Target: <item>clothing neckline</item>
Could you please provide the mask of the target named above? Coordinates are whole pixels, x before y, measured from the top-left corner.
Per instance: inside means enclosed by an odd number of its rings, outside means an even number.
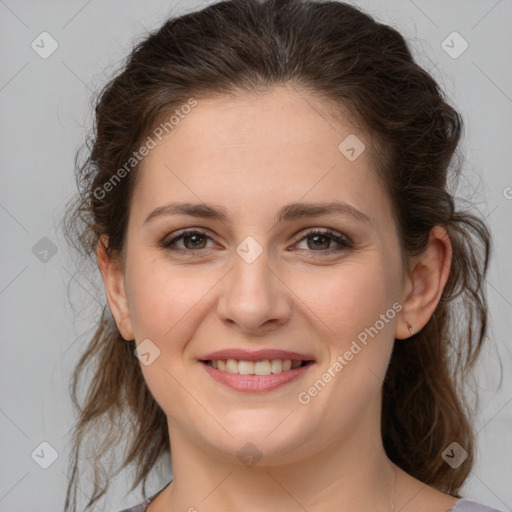
[[[146,504],[145,502],[146,508],[156,499],[158,495],[164,491],[172,482],[172,478],[165,486],[156,493],[150,497],[146,498]],[[474,503],[472,501],[464,498],[458,498],[458,500],[445,512],[451,512],[456,511],[459,505],[460,505],[464,502]]]
[[[450,512],[455,511],[458,509],[459,505],[461,505],[465,503],[469,503],[473,504],[476,502],[463,498],[459,498],[450,509],[449,509],[445,512]]]
[[[159,494],[160,494],[171,484],[173,480],[171,479],[165,486],[153,495],[147,498],[145,501],[146,509],[147,507],[147,506],[155,500]]]

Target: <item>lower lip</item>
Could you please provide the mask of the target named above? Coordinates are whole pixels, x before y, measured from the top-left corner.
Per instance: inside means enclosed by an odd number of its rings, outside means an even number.
[[[225,371],[221,371],[212,367],[208,364],[200,362],[210,376],[218,382],[238,391],[249,393],[271,391],[296,380],[303,376],[314,363],[310,363],[295,369],[281,372],[282,373],[259,376],[261,375],[243,375],[236,373],[230,373]]]

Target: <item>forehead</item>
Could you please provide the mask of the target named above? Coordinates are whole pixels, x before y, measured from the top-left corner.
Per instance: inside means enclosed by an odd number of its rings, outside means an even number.
[[[373,217],[384,220],[389,211],[386,195],[375,173],[369,152],[362,149],[364,143],[368,147],[370,143],[364,135],[348,124],[335,119],[330,105],[309,94],[282,87],[263,93],[235,96],[222,96],[198,100],[197,104],[145,157],[139,169],[131,213],[139,217],[153,207],[173,201],[211,202],[225,205],[227,212],[240,220],[245,216],[255,219],[257,215],[268,214],[269,218],[285,203],[298,202],[343,201]],[[347,158],[347,145],[355,149],[357,158]]]

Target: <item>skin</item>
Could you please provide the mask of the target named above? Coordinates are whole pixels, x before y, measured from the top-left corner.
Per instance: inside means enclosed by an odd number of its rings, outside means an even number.
[[[329,118],[328,107],[313,96],[283,86],[259,94],[204,99],[144,159],[131,203],[125,252],[109,256],[99,243],[97,256],[111,310],[122,336],[139,344],[148,337],[161,353],[149,366],[141,365],[148,387],[168,418],[175,480],[149,505],[148,512],[244,510],[250,512],[276,510],[323,512],[332,510],[389,511],[396,476],[395,511],[439,512],[448,510],[458,499],[430,488],[394,466],[384,452],[380,431],[381,390],[394,342],[410,337],[407,322],[418,332],[427,323],[439,301],[450,271],[451,245],[445,229],[435,226],[425,253],[411,260],[411,271],[403,279],[398,237],[387,195],[375,174],[368,150],[351,162],[337,148],[349,134],[355,134],[369,146],[370,140],[349,125]],[[259,349],[275,348],[312,354],[316,362],[301,379],[267,393],[240,393],[215,382],[197,360],[211,351],[227,348]],[[299,402],[296,396],[318,380],[364,329],[373,325],[397,302],[402,308],[307,405]],[[370,218],[368,223],[335,213],[275,224],[274,216],[283,205],[295,202],[325,202],[335,200],[350,204]],[[180,215],[159,217],[144,223],[150,211],[175,200],[220,205],[226,209],[227,222]],[[210,238],[195,239],[199,253],[190,257],[159,245],[186,227],[204,230]],[[350,238],[354,247],[332,252],[339,246],[334,240],[321,238],[316,248],[314,236],[305,237],[311,228],[329,228]],[[250,235],[261,245],[262,254],[250,264],[237,254],[236,247]],[[250,468],[236,454],[249,441],[263,456]],[[174,249],[194,249],[193,240],[180,239]]]

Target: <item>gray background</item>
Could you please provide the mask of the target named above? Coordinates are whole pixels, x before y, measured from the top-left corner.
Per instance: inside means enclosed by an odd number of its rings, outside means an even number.
[[[74,260],[57,229],[66,199],[74,193],[73,158],[91,123],[90,96],[110,77],[135,40],[142,38],[146,30],[155,28],[170,14],[179,14],[202,5],[196,1],[167,2],[162,0],[128,1],[37,1],[0,0],[0,29],[1,49],[0,102],[2,115],[0,213],[3,246],[0,273],[0,309],[5,330],[2,337],[0,416],[1,441],[0,512],[62,510],[73,415],[68,392],[68,378],[88,336],[80,335],[92,325],[91,319],[97,311],[98,276],[74,277]],[[510,335],[512,331],[512,284],[510,222],[512,210],[512,179],[510,156],[512,129],[512,4],[511,0],[429,1],[396,0],[384,2],[365,0],[356,3],[378,19],[398,28],[411,42],[421,64],[434,75],[463,116],[466,124],[463,143],[466,156],[464,176],[459,194],[470,199],[490,223],[495,239],[495,251],[487,284],[491,315],[491,332],[477,373],[482,402],[476,421],[478,432],[478,461],[464,489],[465,496],[505,511],[512,510],[511,462],[512,452],[512,369]],[[116,511],[141,500],[138,491],[125,496],[128,488],[126,474],[120,475],[107,499],[101,502],[96,510]],[[59,43],[56,51],[44,60],[30,45],[45,30]],[[440,44],[455,30],[470,44],[465,52],[453,59]],[[166,475],[156,475],[148,489],[156,492],[167,480]],[[51,462],[51,451],[42,442],[50,443],[59,456],[46,470],[39,465]],[[72,283],[74,311],[68,303],[67,285]],[[461,41],[454,39],[452,52],[462,50]],[[50,39],[45,39],[45,52],[50,48]]]

